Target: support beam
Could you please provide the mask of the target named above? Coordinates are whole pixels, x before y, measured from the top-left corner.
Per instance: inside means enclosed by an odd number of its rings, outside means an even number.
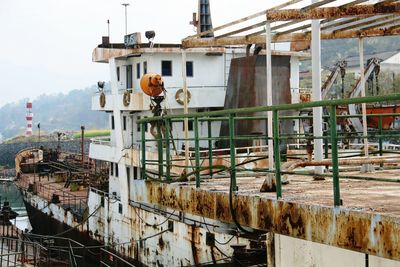
[[[187,99],[188,95],[187,89],[186,68],[186,53],[185,49],[181,49],[182,63],[182,85],[184,96],[184,114],[188,114],[188,103]],[[188,173],[189,159],[189,144],[188,137],[189,139],[188,130],[188,118],[184,118],[184,131],[185,159],[185,173]]]
[[[265,36],[266,48],[266,76],[267,106],[273,106],[272,99],[272,74],[271,41],[271,28],[270,23],[268,20],[265,25],[266,32]],[[268,111],[267,115],[268,117],[267,123],[268,149],[268,156],[269,168],[273,170],[274,164],[274,158],[273,139],[272,141],[273,134],[272,111]]]
[[[363,38],[359,38],[359,53],[360,73],[360,81],[361,93],[361,97],[365,97],[365,86],[364,65],[364,53],[363,42]],[[362,103],[362,120],[363,128],[364,144],[364,153],[368,158],[368,145],[367,130],[367,126],[366,107],[366,103]]]
[[[238,45],[255,44],[253,43],[261,44],[265,43],[265,34],[257,34],[259,35],[237,36],[225,37],[220,39],[212,38],[187,39],[182,41],[182,45],[186,48],[193,47],[210,47],[232,45]],[[365,37],[394,36],[400,35],[400,28],[395,26],[388,28],[376,28],[364,30],[352,30],[336,32],[321,32],[321,39],[327,40],[332,39],[341,39],[354,38]],[[307,32],[303,33],[276,34],[271,37],[271,43],[283,42],[300,41],[311,41],[311,32]]]
[[[400,3],[393,3],[378,5],[369,4],[352,6],[342,8],[340,7],[323,7],[311,9],[306,11],[302,11],[301,9],[291,9],[273,10],[269,10],[265,13],[269,21],[286,21],[293,20],[316,19],[330,19],[355,16],[371,15],[375,15],[395,13],[400,13]]]
[[[318,101],[322,100],[321,91],[321,49],[320,26],[320,20],[314,20],[311,22],[312,30],[311,50],[312,56],[312,101]],[[313,110],[313,136],[319,137],[323,136],[322,125],[323,121],[322,116],[322,107],[314,107]],[[323,160],[323,140],[318,138],[319,139],[314,139],[314,160]],[[315,171],[316,175],[323,173],[323,166],[316,166]],[[316,0],[311,0],[314,2]]]

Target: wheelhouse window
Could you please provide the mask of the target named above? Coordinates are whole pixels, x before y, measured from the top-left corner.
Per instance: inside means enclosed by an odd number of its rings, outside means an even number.
[[[140,63],[137,63],[136,68],[137,79],[140,79],[140,71],[141,73],[140,67]]]
[[[112,114],[111,119],[111,129],[114,130],[115,128],[114,116]]]
[[[162,76],[172,76],[172,61],[161,61],[161,68]]]
[[[130,167],[126,167],[126,171],[128,182],[130,178]]]
[[[123,116],[123,130],[126,130],[127,128],[127,120],[126,116]]]
[[[187,61],[186,64],[186,76],[189,77],[193,77],[193,62],[191,61]]]
[[[144,61],[143,64],[143,74],[147,74],[147,61]]]
[[[120,67],[118,67],[116,68],[117,76],[117,81],[120,81]]]
[[[126,87],[127,89],[132,88],[132,75],[133,77],[132,69],[132,65],[127,65],[126,68]]]
[[[119,167],[118,163],[115,163],[115,177],[118,177],[119,175]]]

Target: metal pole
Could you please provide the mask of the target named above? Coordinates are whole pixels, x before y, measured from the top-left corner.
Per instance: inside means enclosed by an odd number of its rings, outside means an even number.
[[[379,139],[378,137],[379,143],[379,155],[382,156],[383,156],[383,138],[382,140],[383,131],[382,126],[383,128],[383,123],[382,119],[383,120],[382,116],[379,116],[378,129],[379,127]],[[383,164],[384,163],[380,164],[380,167],[383,168]]]
[[[275,173],[276,187],[277,197],[278,199],[282,197],[281,181],[280,166],[280,157],[279,136],[279,115],[277,110],[273,110],[273,130],[274,146],[275,166]]]
[[[157,123],[157,137],[158,155],[158,167],[159,173],[158,171],[159,179],[161,179],[163,175],[163,146],[162,137],[161,128],[160,124],[163,123],[160,121],[158,122]]]
[[[141,147],[142,155],[141,172],[141,176],[143,180],[146,179],[146,154],[145,137],[146,139],[145,130],[145,126],[147,123],[148,122],[143,122],[140,124],[141,134]]]
[[[272,107],[272,75],[271,42],[271,30],[270,23],[271,22],[267,21],[265,26],[266,30],[266,76],[267,82],[266,80],[267,100],[267,105]],[[273,139],[273,134],[272,111],[268,111],[267,114],[268,118],[267,122],[268,150],[268,155],[269,169],[274,169],[274,147],[272,137]]]
[[[320,24],[320,20],[312,20],[311,46],[312,60],[312,101],[318,101],[322,99],[321,92],[321,47]],[[323,112],[322,107],[314,107],[313,110],[313,135],[319,137],[323,135],[322,126],[322,116]],[[314,160],[323,160],[323,139],[314,139]],[[316,166],[315,171],[316,175],[323,173],[323,166]],[[318,2],[317,0],[312,0],[312,4]]]
[[[195,117],[194,120],[194,126],[195,144],[195,163],[196,169],[195,167],[196,175],[195,173],[196,181],[196,188],[199,188],[200,186],[200,159],[199,136],[198,121],[198,117]]]
[[[236,178],[236,164],[235,159],[236,161],[235,152],[235,125],[234,116],[233,114],[229,114],[229,122],[228,120],[229,126],[230,154],[230,169],[231,183],[232,191],[237,191]]]
[[[213,175],[213,167],[212,158],[213,154],[212,147],[212,139],[211,141],[212,136],[211,121],[207,121],[208,135],[209,140],[208,141],[208,147],[209,165],[209,173],[212,178]]]
[[[166,119],[165,122],[165,138],[166,156],[166,179],[169,180],[171,179],[170,174],[170,136],[170,127],[171,129],[170,123],[170,119]]]
[[[186,52],[183,48],[181,51],[182,55],[182,80],[183,84],[182,85],[184,96],[184,114],[188,114],[188,108],[187,95],[188,97],[187,89],[186,68]],[[189,165],[189,155],[188,126],[188,118],[184,118],[184,132],[185,160],[185,173],[187,173],[187,169]]]
[[[108,34],[109,39],[110,37],[110,22],[108,18],[107,20],[107,24]]]
[[[359,38],[359,45],[360,73],[360,75],[361,97],[365,97],[365,87],[364,66],[364,57],[363,38]],[[368,147],[367,128],[366,107],[366,103],[362,103],[362,123],[363,127],[364,145],[364,152],[365,156],[368,156]]]
[[[341,205],[340,194],[339,173],[338,158],[337,139],[338,141],[337,135],[337,131],[336,127],[337,123],[336,116],[336,106],[332,105],[331,107],[330,105],[330,124],[331,134],[331,149],[332,165],[333,187],[334,201],[334,205],[337,206]]]
[[[85,126],[81,126],[81,146],[82,162],[82,168],[84,168],[84,134]]]
[[[122,4],[125,8],[125,35],[127,35],[127,6],[131,5],[128,3],[124,3]]]

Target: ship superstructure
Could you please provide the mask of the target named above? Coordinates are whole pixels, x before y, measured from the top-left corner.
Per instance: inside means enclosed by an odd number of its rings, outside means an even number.
[[[220,110],[224,108],[230,66],[232,58],[246,56],[246,47],[216,48],[197,48],[184,51],[177,45],[155,45],[151,48],[146,46],[129,49],[122,48],[118,49],[99,46],[93,51],[93,61],[109,63],[111,81],[111,92],[100,91],[92,97],[92,109],[109,113],[110,138],[92,140],[89,156],[94,159],[110,162],[109,189],[107,193],[92,189],[89,194],[89,212],[94,211],[101,202],[105,205],[99,209],[105,219],[100,221],[94,218],[89,218],[89,228],[97,233],[98,240],[111,246],[115,243],[126,243],[133,239],[139,239],[146,233],[151,235],[167,229],[168,220],[175,230],[163,235],[163,242],[172,246],[176,239],[182,248],[159,251],[160,247],[157,240],[153,241],[149,239],[146,243],[146,250],[138,244],[114,247],[121,255],[137,258],[149,265],[155,264],[149,259],[156,259],[168,266],[184,265],[212,261],[212,254],[207,253],[206,239],[202,239],[196,248],[199,260],[193,258],[193,244],[184,245],[187,233],[206,235],[207,230],[202,218],[188,214],[181,215],[173,210],[158,210],[154,207],[146,207],[146,203],[137,203],[133,200],[142,198],[144,192],[138,191],[137,183],[141,184],[148,175],[141,172],[143,154],[155,163],[148,166],[155,174],[159,169],[157,163],[160,150],[164,157],[168,149],[173,158],[181,158],[182,165],[185,152],[185,138],[184,120],[177,123],[168,131],[175,141],[167,148],[163,145],[158,146],[156,125],[147,124],[142,132],[137,120],[153,117],[154,102],[141,90],[140,81],[146,73],[159,73],[163,79],[165,90],[165,99],[161,103],[163,115],[175,115],[184,114],[182,75],[185,75],[188,97],[188,113]],[[275,55],[297,63],[291,70],[294,75],[298,75],[298,60],[300,56],[305,57],[305,53],[280,52]],[[210,130],[207,123],[199,123],[197,131],[203,134],[209,132],[213,136],[220,136],[221,123],[215,122]],[[188,124],[189,149],[192,156],[195,146],[195,126],[191,120]],[[222,240],[233,238],[228,234],[216,233]],[[144,153],[141,148],[143,138],[155,142],[147,142]],[[210,141],[202,140],[197,144],[201,147],[207,147]],[[168,180],[165,167],[160,167],[164,174],[162,179]],[[174,173],[180,176],[187,171],[183,168]],[[224,250],[227,254],[232,248],[228,246]],[[147,223],[140,221],[141,217],[146,218]],[[182,71],[182,64],[185,64],[186,71]],[[184,52],[186,61],[181,61]],[[160,229],[151,225],[160,225]],[[144,255],[148,256],[148,260],[144,260]],[[230,229],[229,225],[221,228]]]

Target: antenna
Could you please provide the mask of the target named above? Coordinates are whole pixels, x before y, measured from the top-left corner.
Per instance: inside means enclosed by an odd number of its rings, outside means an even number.
[[[110,39],[110,21],[111,20],[107,19],[107,24],[108,32],[108,36]]]
[[[121,6],[122,4],[125,8],[125,35],[127,35],[127,7],[131,4],[127,3],[122,3]]]

